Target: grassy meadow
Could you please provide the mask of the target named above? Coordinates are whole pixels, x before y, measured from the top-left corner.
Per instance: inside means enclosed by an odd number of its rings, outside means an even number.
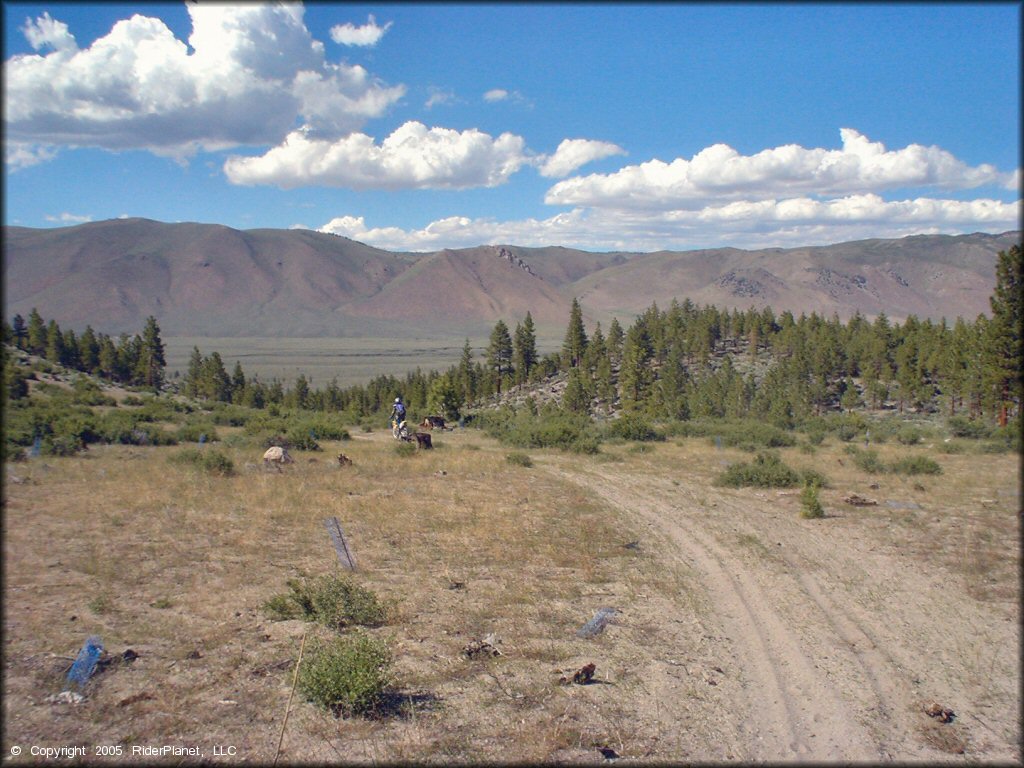
[[[487,762],[594,761],[601,746],[652,760],[679,759],[679,722],[692,722],[687,738],[715,742],[714,727],[698,715],[713,703],[700,680],[669,718],[660,708],[664,664],[712,664],[706,624],[712,612],[688,567],[662,560],[657,533],[602,502],[564,468],[599,472],[603,466],[685,489],[695,508],[713,516],[739,500],[755,514],[771,509],[799,518],[798,491],[720,488],[715,483],[726,465],[750,460],[752,453],[705,436],[676,436],[656,443],[609,438],[594,455],[574,455],[551,449],[511,449],[476,429],[434,432],[435,450],[404,452],[386,431],[354,432],[349,440],[321,441],[322,451],[295,451],[296,462],[278,470],[262,466],[260,446],[240,427],[220,426],[216,444],[171,446],[97,445],[73,457],[46,456],[6,465],[5,598],[5,744],[111,744],[126,748],[156,744],[199,745],[207,759],[272,763],[281,741],[280,762]],[[779,448],[780,459],[798,471],[813,467],[828,481],[820,492],[827,519],[811,523],[870,533],[882,547],[900,548],[925,568],[937,568],[975,600],[1012,606],[1017,599],[1017,454],[987,454],[976,440],[877,445],[881,463],[918,455],[937,459],[943,473],[929,477],[865,471],[852,460],[848,444],[831,438]],[[352,578],[388,606],[385,625],[363,630],[387,645],[394,657],[391,683],[373,716],[341,717],[291,693],[295,661],[332,630],[297,619],[275,621],[266,603],[287,590],[289,580],[342,572],[323,521],[338,516],[358,566]],[[86,636],[100,634],[113,664],[94,677],[80,706],[47,704]],[[575,631],[605,605],[625,611],[596,639],[579,639]],[[205,451],[223,456],[233,471],[221,475],[188,456]],[[597,685],[566,685],[562,680],[595,661]],[[852,491],[880,500],[877,506],[852,508],[842,498]],[[465,648],[485,640],[501,653],[468,658]],[[662,659],[668,643],[687,650],[683,662]],[[749,534],[733,543],[738,549],[766,548]],[[233,757],[213,758],[213,745],[233,745]],[[131,663],[118,661],[128,648],[139,654]],[[339,466],[340,451],[353,461]]]
[[[401,376],[418,368],[424,371],[445,369],[459,362],[465,338],[437,339],[407,338],[330,338],[200,337],[165,337],[168,378],[176,371],[183,375],[187,370],[193,348],[198,347],[205,356],[218,351],[230,373],[236,361],[241,363],[246,375],[255,375],[264,381],[279,379],[288,387],[301,373],[317,387],[323,387],[334,378],[341,387],[364,383],[379,375]],[[475,356],[479,357],[487,349],[488,337],[468,337]],[[543,353],[560,349],[561,340],[553,339],[538,339],[538,349]]]

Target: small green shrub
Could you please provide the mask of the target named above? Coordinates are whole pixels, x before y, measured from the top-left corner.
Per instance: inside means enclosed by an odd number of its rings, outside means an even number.
[[[952,435],[956,437],[971,439],[981,439],[989,436],[992,431],[992,427],[986,423],[979,420],[975,420],[962,416],[953,416],[948,419],[947,424]]]
[[[861,450],[853,446],[849,446],[854,449],[850,452],[853,457],[854,464],[860,469],[870,474],[879,474],[884,473],[888,470],[885,464],[879,457],[877,451],[870,449]]]
[[[635,441],[663,441],[665,436],[657,432],[647,420],[637,414],[625,414],[609,422],[605,431],[608,436]]]
[[[825,438],[825,434],[824,430],[813,430],[806,433],[807,444],[814,446],[820,446],[823,442]]]
[[[406,441],[401,441],[394,447],[394,451],[398,456],[405,457],[409,457],[415,455],[417,452],[416,444]]]
[[[906,457],[895,462],[890,466],[890,471],[897,474],[914,475],[936,475],[942,473],[941,466],[931,458],[923,456],[915,456],[911,457]]]
[[[205,435],[205,442],[213,442],[219,440],[214,424],[211,422],[191,422],[180,425],[175,433],[175,437],[179,442],[188,443],[196,443]]]
[[[391,680],[392,655],[385,642],[362,633],[334,638],[329,641],[314,641],[312,647],[298,670],[297,686],[304,697],[320,706],[348,716],[352,716],[370,713],[376,708]]]
[[[289,593],[274,596],[263,605],[272,619],[281,620],[300,618],[311,621],[316,621],[334,629],[357,625],[373,627],[385,624],[388,614],[384,605],[371,590],[361,586],[348,577],[337,575],[328,575],[313,579],[288,580]]]
[[[801,508],[801,517],[808,519],[819,519],[825,516],[824,510],[820,502],[819,495],[819,490],[820,486],[812,480],[806,480],[800,496]]]
[[[742,487],[761,487],[778,488],[793,487],[799,484],[801,480],[799,473],[784,464],[778,456],[772,453],[759,453],[753,462],[746,462],[734,464],[726,469],[715,481],[716,485],[735,488]]]
[[[171,456],[170,460],[175,463],[193,466],[200,470],[209,474],[226,477],[233,475],[235,471],[233,462],[229,457],[219,451],[211,449],[186,448]]]
[[[897,432],[896,437],[898,442],[903,445],[915,445],[921,442],[924,434],[918,429],[914,427],[903,427]]]
[[[812,484],[820,488],[826,488],[831,487],[826,476],[814,469],[802,469],[800,474],[805,484]]]
[[[287,440],[290,446],[297,450],[310,451],[321,451],[323,450],[317,441],[315,433],[305,427],[301,426],[290,429],[287,434]]]
[[[524,453],[514,452],[506,455],[506,459],[509,463],[517,466],[529,468],[533,466],[533,462],[530,456]]]

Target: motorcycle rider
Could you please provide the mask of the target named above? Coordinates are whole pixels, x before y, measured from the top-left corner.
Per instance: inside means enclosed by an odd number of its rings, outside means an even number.
[[[393,430],[393,434],[397,437],[401,429],[402,425],[406,420],[406,409],[402,401],[401,396],[395,398],[393,409],[391,415],[391,419]]]

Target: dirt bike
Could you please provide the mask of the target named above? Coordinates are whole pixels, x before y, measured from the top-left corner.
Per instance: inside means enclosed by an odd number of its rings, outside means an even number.
[[[405,420],[400,421],[394,420],[391,422],[392,426],[392,431],[393,437],[397,440],[407,441],[411,439],[410,433]]]

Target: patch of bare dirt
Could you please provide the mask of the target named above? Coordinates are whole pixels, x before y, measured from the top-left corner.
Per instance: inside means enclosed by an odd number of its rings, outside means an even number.
[[[665,544],[662,554],[667,565],[691,568],[711,609],[701,616],[723,666],[739,679],[739,685],[718,685],[698,717],[732,724],[717,730],[724,752],[751,761],[944,761],[962,759],[1005,761],[1020,760],[1018,626],[1017,606],[978,601],[936,562],[924,567],[898,548],[886,547],[855,519],[841,515],[818,521],[802,520],[789,493],[718,490],[698,481],[635,473],[611,463],[587,465],[555,459],[548,465],[561,477],[588,488],[608,504],[648,524],[650,534]],[[928,716],[929,702],[949,703],[955,715],[943,723]],[[677,691],[662,686],[662,706],[672,710]],[[663,624],[686,619],[668,614]]]

